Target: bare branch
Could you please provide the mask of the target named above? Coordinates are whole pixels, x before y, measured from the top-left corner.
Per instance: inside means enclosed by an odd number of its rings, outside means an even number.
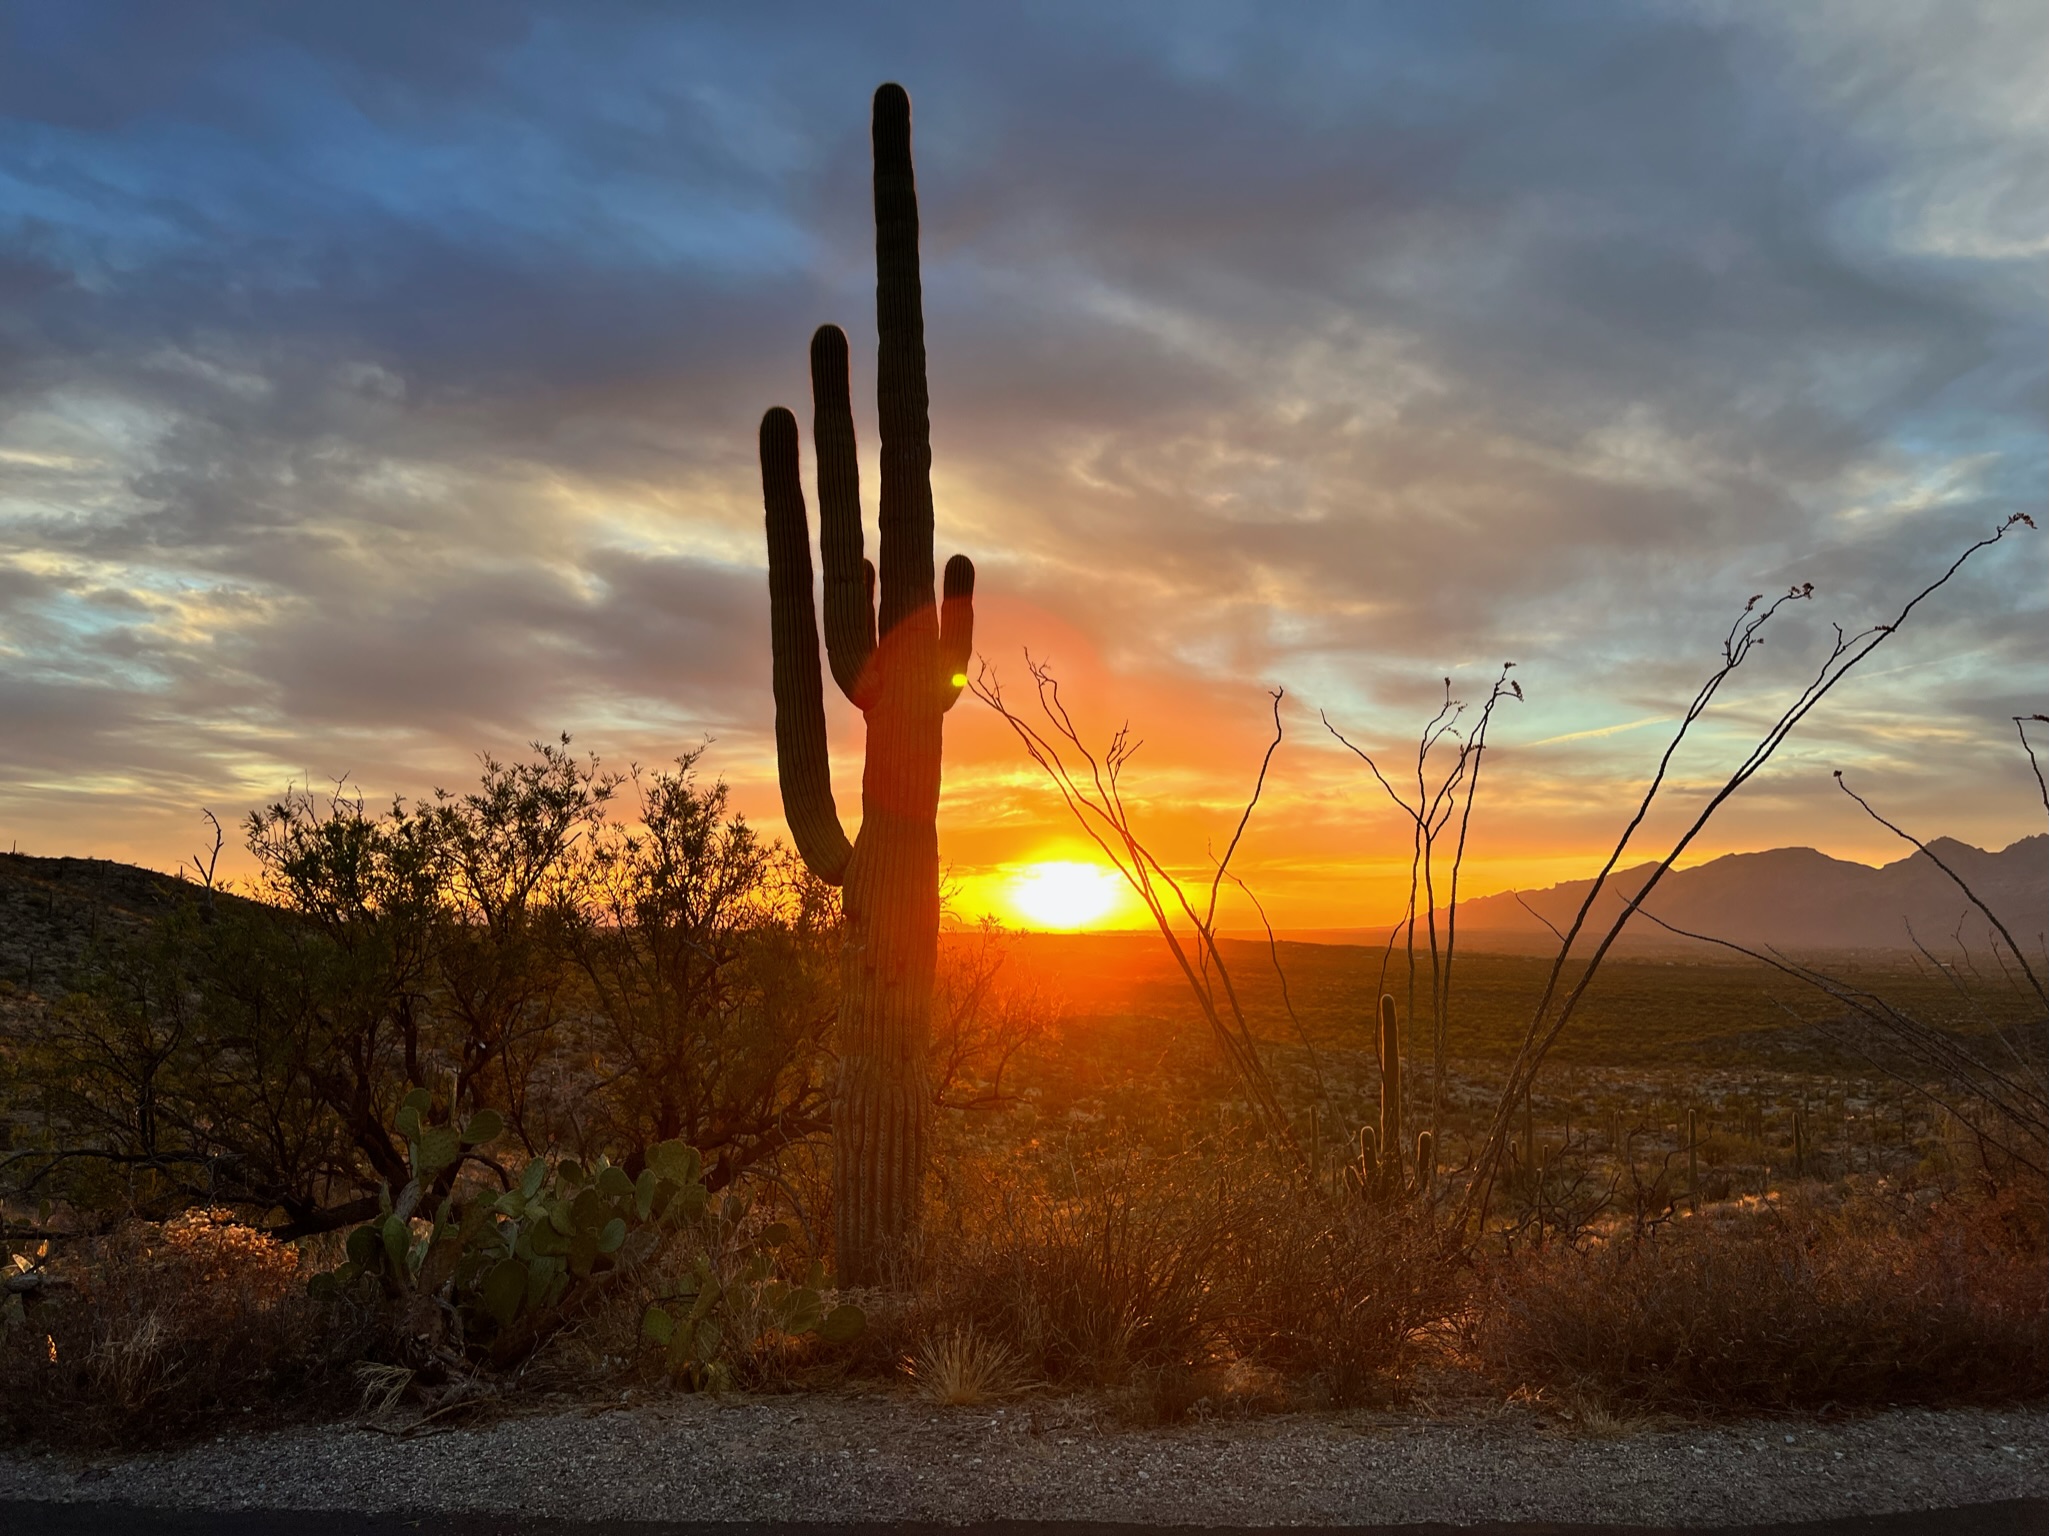
[[[1538,912],[1525,900],[1520,891],[1510,892],[1523,909],[1534,917],[1558,939],[1564,942],[1564,934],[1548,919]]]
[[[1938,577],[1909,598],[1891,620],[1847,635],[1837,625],[1834,642],[1816,672],[1697,814],[1601,937],[1576,983],[1554,1010],[1559,984],[1569,955],[1607,881],[1657,799],[1678,748],[1724,684],[1762,642],[1765,626],[1785,604],[1812,597],[1812,583],[1802,583],[1760,609],[1761,596],[1753,596],[1724,637],[1722,663],[1700,688],[1664,752],[1644,796],[1595,880],[1566,934],[1505,1083],[1461,1211],[1464,1221],[1484,1210],[1506,1144],[1514,1105],[1535,1077],[1551,1047],[1569,1023],[1606,956],[1624,928],[1724,803],[1762,769],[1789,735],[1853,669],[1896,632],[1925,600],[1948,583],[1975,553],[2003,540],[2017,525],[2036,526],[2028,514],[2015,513],[1987,535],[1967,546]]]
[[[2039,999],[2049,1008],[2049,995],[2004,923],[1964,880],[1926,844],[1880,814],[1867,801],[1848,786],[1841,770],[1835,770],[1833,776],[1839,788],[1859,805],[1874,820],[1914,847],[1940,870],[1987,919],[2006,942]]]
[[[1048,666],[1026,653],[1026,665],[1033,678],[1044,726],[1027,719],[1007,704],[995,672],[984,660],[969,687],[976,698],[1002,716],[1034,762],[1044,771],[1077,823],[1145,905],[1183,975],[1226,1060],[1241,1081],[1273,1137],[1304,1168],[1307,1160],[1283,1109],[1218,947],[1213,919],[1216,892],[1263,788],[1266,773],[1281,739],[1280,692],[1273,694],[1275,732],[1235,835],[1213,877],[1207,914],[1196,909],[1183,885],[1139,838],[1121,793],[1121,771],[1137,749],[1127,726],[1118,728],[1100,758],[1090,750],[1060,696],[1058,683]],[[1173,926],[1176,910],[1191,928],[1193,956]]]
[[[2049,814],[2049,780],[2045,780],[2044,773],[2026,733],[2026,723],[2049,723],[2049,716],[2037,714],[2027,717],[2017,716],[2013,717],[2020,740],[2038,784],[2038,788],[2044,805],[2045,814]]]

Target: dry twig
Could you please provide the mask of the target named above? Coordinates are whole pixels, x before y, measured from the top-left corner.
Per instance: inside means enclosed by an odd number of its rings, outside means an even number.
[[[1799,584],[1760,608],[1762,595],[1753,596],[1724,639],[1722,663],[1700,687],[1660,759],[1650,783],[1567,930],[1505,1082],[1460,1213],[1464,1222],[1485,1211],[1507,1140],[1514,1106],[1532,1083],[1545,1058],[1574,1015],[1605,958],[1627,924],[1724,803],[1763,768],[1787,737],[1851,671],[1896,632],[1925,600],[1948,583],[1977,552],[2003,540],[2016,526],[2036,527],[2030,516],[2016,512],[1990,533],[1967,546],[1938,577],[1910,598],[1891,620],[1848,635],[1837,625],[1831,649],[1811,678],[1702,807],[1598,941],[1576,981],[1560,1000],[1558,995],[1568,959],[1606,883],[1657,800],[1679,747],[1726,682],[1763,642],[1765,626],[1787,604],[1812,598],[1812,583]]]
[[[1119,727],[1100,756],[1087,746],[1063,700],[1049,666],[1025,657],[1045,723],[1043,728],[1009,707],[993,669],[983,662],[969,688],[980,701],[1001,715],[1059,792],[1076,821],[1146,906],[1182,973],[1225,1058],[1247,1092],[1271,1136],[1306,1167],[1306,1161],[1248,1023],[1229,970],[1217,946],[1216,911],[1220,888],[1261,796],[1269,768],[1283,736],[1280,712],[1282,689],[1271,693],[1274,731],[1253,788],[1223,856],[1217,860],[1201,910],[1185,887],[1139,838],[1122,793],[1121,774],[1142,743],[1131,738],[1128,724]],[[1174,925],[1178,915],[1192,932],[1186,944]]]

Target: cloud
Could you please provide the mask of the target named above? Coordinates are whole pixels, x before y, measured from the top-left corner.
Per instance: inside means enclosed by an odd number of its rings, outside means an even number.
[[[0,64],[0,670],[20,723],[0,747],[0,827],[32,844],[153,848],[177,806],[262,794],[288,772],[354,772],[393,792],[461,777],[469,754],[568,728],[607,753],[661,757],[709,735],[750,811],[774,819],[753,425],[770,402],[804,409],[804,340],[826,318],[873,346],[865,104],[877,79],[902,78],[916,96],[941,543],[978,559],[990,655],[1057,641],[1108,719],[1126,711],[1151,735],[1163,814],[1191,856],[1258,745],[1265,684],[1394,740],[1450,671],[1469,688],[1511,656],[1532,695],[1512,729],[1541,753],[1502,737],[1503,846],[1557,858],[1598,834],[1609,787],[1640,771],[1641,733],[1592,734],[1683,703],[1744,596],[1814,579],[1822,592],[1731,698],[1736,733],[1838,619],[1869,622],[2001,516],[2040,504],[2049,393],[2042,35],[2023,7],[1457,7],[1044,6],[1017,13],[780,5],[727,16],[620,5],[305,8],[228,4],[40,8]],[[1983,563],[1802,739],[1817,756],[1729,822],[1731,839],[1803,839],[1834,762],[1870,763],[1952,831],[2005,841],[2030,803],[2000,729],[2042,694],[2043,547],[2027,540]],[[950,839],[992,862],[1059,831],[997,734],[954,715]],[[1276,781],[1274,868],[1342,835],[1363,870],[1384,823],[1304,737]],[[869,373],[855,370],[866,486],[876,484]]]

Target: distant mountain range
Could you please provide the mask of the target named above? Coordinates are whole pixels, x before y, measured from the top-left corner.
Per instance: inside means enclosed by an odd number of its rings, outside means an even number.
[[[1879,868],[1827,856],[1809,847],[1729,855],[1668,875],[1646,905],[1647,912],[1681,929],[1754,948],[1797,953],[1912,950],[1916,940],[1939,953],[1956,950],[1958,937],[1981,955],[1988,945],[1986,921],[1929,856],[1919,852]],[[33,986],[69,969],[103,930],[141,926],[193,888],[168,875],[106,860],[41,858],[0,853],[0,983]],[[2049,921],[2049,834],[2037,834],[1993,853],[1947,838],[1930,843],[1930,850],[1969,884],[2032,954],[2041,954]],[[1460,943],[1488,950],[1541,953],[1557,944],[1545,923],[1566,928],[1593,882],[1581,879],[1534,891],[1500,893],[1461,902],[1458,915]],[[1629,953],[1709,951],[1638,916],[1625,931],[1620,948]],[[1602,933],[1654,868],[1644,863],[1614,875],[1589,921]],[[1282,929],[1283,939],[1332,944],[1384,944],[1391,930],[1382,928]],[[1233,937],[1266,937],[1237,930]]]
[[[1763,852],[1729,855],[1665,876],[1643,910],[1678,928],[1758,949],[1773,947],[1787,952],[1911,950],[1917,941],[1935,951],[1955,951],[1959,937],[1973,950],[1985,949],[1986,920],[1928,854],[1918,852],[1880,868],[1830,857],[1810,848],[1783,848]],[[1993,853],[1945,837],[1927,845],[1933,854],[1971,886],[2031,953],[2039,953],[2049,921],[2049,834],[2036,834]],[[1582,879],[1534,891],[1503,893],[1461,902],[1458,917],[1460,938],[1490,949],[1544,948],[1557,942],[1544,925],[1568,926],[1593,883]],[[1650,876],[1654,866],[1646,863],[1613,875],[1589,919],[1601,933]],[[1701,949],[1638,916],[1623,935],[1631,949]],[[1384,942],[1389,929],[1295,930],[1284,937],[1342,943]]]

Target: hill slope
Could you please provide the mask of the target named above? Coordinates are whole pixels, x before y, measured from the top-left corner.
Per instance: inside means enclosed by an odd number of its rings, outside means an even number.
[[[201,889],[180,877],[110,860],[41,857],[0,852],[0,980],[31,991],[62,990],[63,981],[101,938],[136,930],[175,906],[179,898],[198,898]],[[219,892],[215,900],[232,903],[243,899]]]

